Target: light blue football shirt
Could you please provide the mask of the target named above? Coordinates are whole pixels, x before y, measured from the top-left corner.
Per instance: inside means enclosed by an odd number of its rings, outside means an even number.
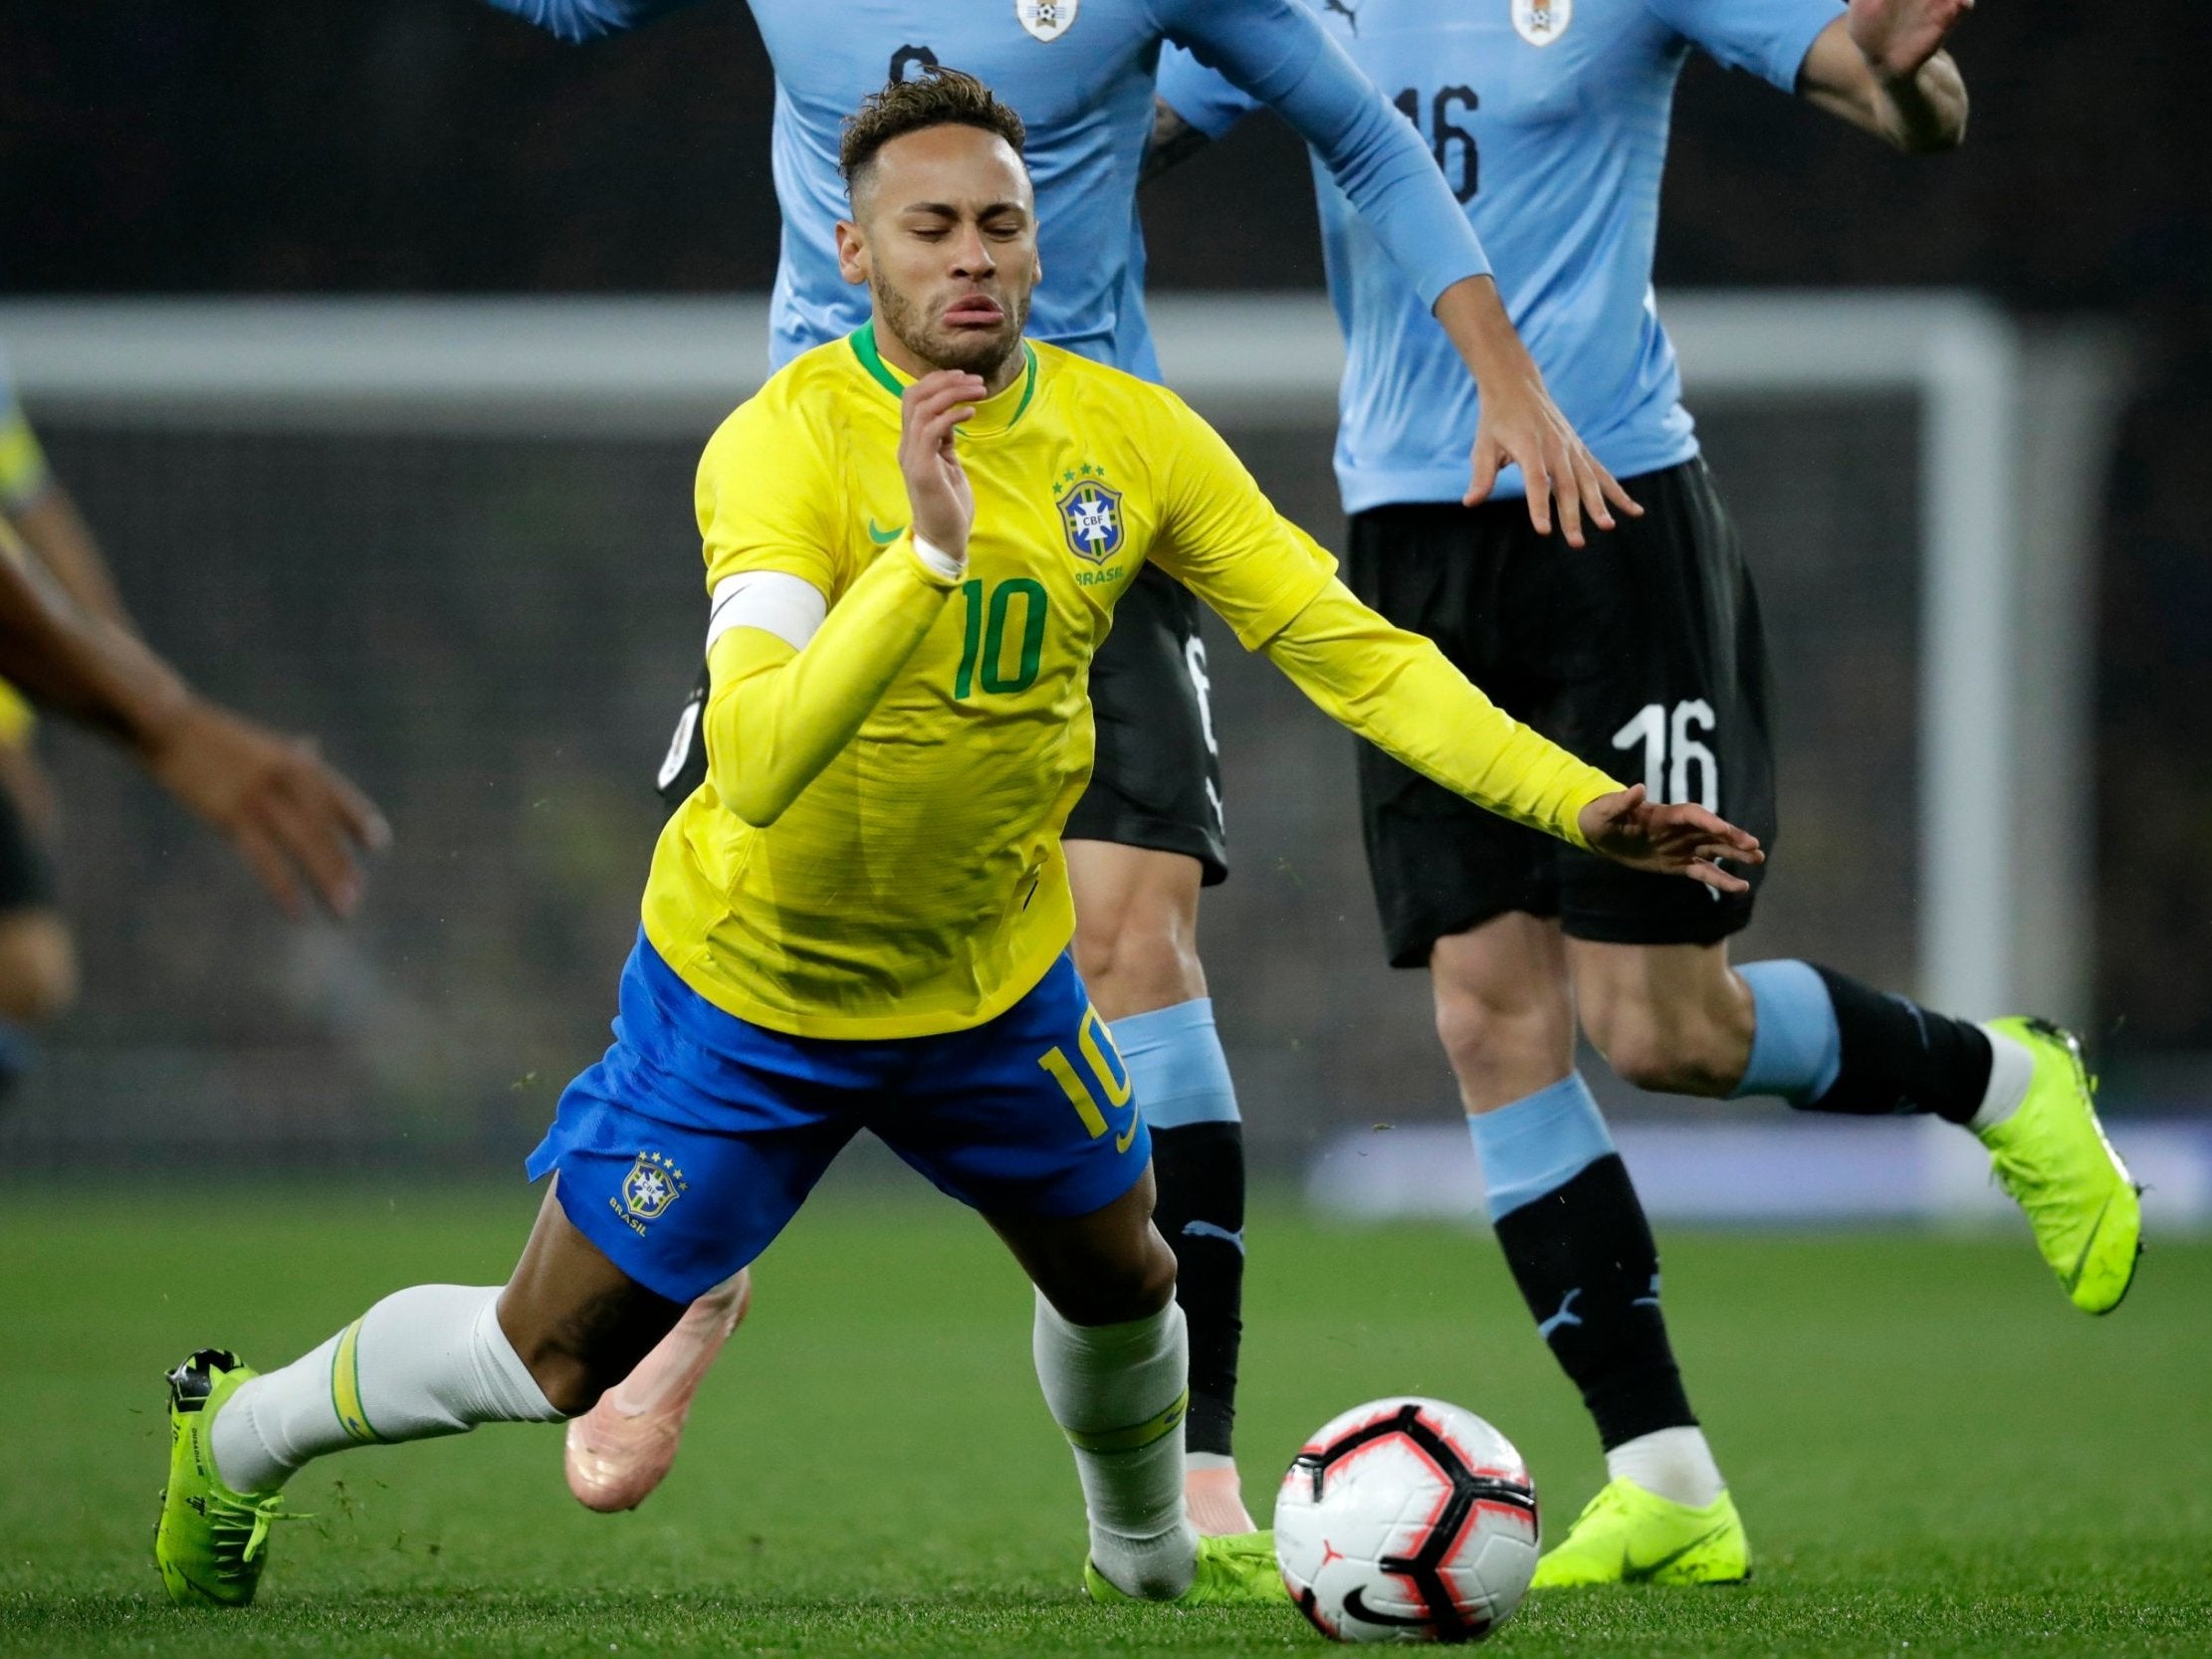
[[[1507,310],[1560,407],[1602,463],[1623,479],[1687,461],[1698,449],[1671,347],[1656,311],[1652,272],[1673,89],[1691,46],[1791,91],[1812,40],[1845,10],[1838,0],[1312,0],[1329,30],[1419,131],[1490,253]],[[1464,493],[1477,410],[1475,390],[1455,351],[1327,177],[1316,172],[1330,293],[1348,347],[1335,463],[1347,512],[1395,503],[1457,502]],[[1217,136],[1253,106],[1251,101],[1187,54],[1172,51],[1161,67],[1160,96],[1195,126]],[[1497,495],[1526,494],[1518,468],[1501,475]]]
[[[774,364],[856,329],[869,315],[866,290],[845,284],[836,267],[832,229],[849,205],[835,165],[842,125],[867,95],[931,62],[976,74],[1020,114],[1028,128],[1027,162],[1037,192],[1043,281],[1032,300],[1032,335],[1151,379],[1159,374],[1142,301],[1143,249],[1135,202],[1163,44],[1177,42],[1255,102],[1272,105],[1303,135],[1400,274],[1409,303],[1427,310],[1452,282],[1488,271],[1480,245],[1421,141],[1297,0],[748,0],[776,74],[772,165],[783,224],[772,318]],[[690,0],[490,0],[569,40],[613,33],[678,8]]]

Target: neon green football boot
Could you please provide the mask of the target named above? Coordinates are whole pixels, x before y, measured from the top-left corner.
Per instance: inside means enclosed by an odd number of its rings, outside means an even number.
[[[1561,1543],[1541,1556],[1531,1583],[1533,1590],[1617,1583],[1673,1585],[1737,1583],[1750,1578],[1751,1566],[1747,1536],[1730,1495],[1725,1491],[1709,1506],[1695,1509],[1666,1500],[1627,1480],[1615,1478],[1589,1502]]]
[[[2103,1135],[2094,1104],[2095,1080],[2087,1070],[2079,1040],[2071,1033],[2041,1018],[2009,1017],[1989,1022],[1987,1029],[2021,1043],[2034,1058],[2034,1072],[2026,1097],[2011,1117],[1977,1134],[1991,1154],[1995,1176],[2028,1216],[2041,1253],[2076,1306],[2093,1315],[2115,1309],[2130,1287],[2140,1249],[2140,1204],[2136,1185]]]
[[[214,1414],[239,1385],[256,1374],[225,1349],[202,1349],[169,1373],[171,1444],[169,1476],[155,1537],[155,1559],[172,1602],[185,1607],[244,1607],[252,1602],[267,1556],[266,1545],[271,1523],[284,1518],[280,1493],[241,1495],[224,1486],[216,1475],[208,1430]]]
[[[1179,1597],[1149,1604],[1185,1608],[1214,1607],[1283,1607],[1291,1604],[1276,1561],[1271,1531],[1264,1530],[1222,1537],[1199,1537],[1197,1570],[1192,1583]],[[1113,1585],[1087,1558],[1083,1575],[1085,1588],[1093,1601],[1107,1605],[1148,1604]]]

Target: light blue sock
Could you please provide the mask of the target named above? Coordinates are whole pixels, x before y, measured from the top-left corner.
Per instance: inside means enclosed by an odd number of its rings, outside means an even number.
[[[1798,1106],[1817,1101],[1834,1086],[1841,1068],[1841,1034],[1832,998],[1818,971],[1801,960],[1779,959],[1749,963],[1737,971],[1753,995],[1756,1022],[1750,1056],[1743,1076],[1729,1098],[1771,1094]]]
[[[1175,1129],[1203,1123],[1235,1123],[1241,1121],[1233,1086],[1215,1022],[1211,998],[1201,998],[1112,1021],[1110,1032],[1134,1086],[1136,1102],[1150,1129]]]
[[[1583,1076],[1577,1070],[1561,1081],[1488,1113],[1468,1114],[1468,1125],[1481,1169],[1487,1211],[1492,1222],[1555,1191],[1615,1147],[1603,1118]]]

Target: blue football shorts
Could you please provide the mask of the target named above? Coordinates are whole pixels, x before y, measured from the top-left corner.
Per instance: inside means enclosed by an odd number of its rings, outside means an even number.
[[[966,1031],[910,1038],[847,1041],[786,1035],[746,1021],[712,1004],[682,981],[641,934],[622,972],[614,1045],[562,1092],[553,1124],[525,1166],[533,1180],[557,1169],[556,1193],[566,1217],[633,1280],[667,1299],[686,1303],[753,1261],[783,1228],[848,1140],[865,1128],[946,1193],[986,1214],[1048,1218],[1087,1215],[1126,1194],[1148,1167],[1151,1144],[1125,1069],[1068,954],[1063,954],[1035,987],[999,1017]]]

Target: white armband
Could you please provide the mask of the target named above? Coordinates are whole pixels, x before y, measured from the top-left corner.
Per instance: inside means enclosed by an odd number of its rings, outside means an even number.
[[[925,567],[943,581],[958,582],[965,574],[968,562],[965,554],[957,555],[939,547],[916,532],[912,537],[916,555]]]
[[[825,596],[805,579],[783,571],[747,571],[724,578],[713,588],[706,648],[709,654],[719,638],[736,627],[754,628],[771,634],[797,650],[802,649],[824,621],[828,607]]]

